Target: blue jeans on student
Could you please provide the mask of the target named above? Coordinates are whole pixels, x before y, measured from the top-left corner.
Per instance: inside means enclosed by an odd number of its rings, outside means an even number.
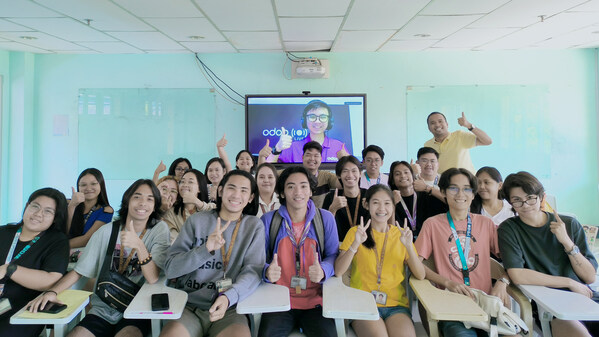
[[[466,328],[462,322],[456,321],[440,321],[438,325],[442,332],[445,337],[483,337],[488,336],[488,333],[485,331],[477,329],[470,329]]]
[[[287,337],[295,327],[299,327],[306,336],[311,337],[337,337],[334,320],[322,316],[322,307],[318,306],[312,309],[294,309],[284,312],[268,313],[262,314],[258,337]]]

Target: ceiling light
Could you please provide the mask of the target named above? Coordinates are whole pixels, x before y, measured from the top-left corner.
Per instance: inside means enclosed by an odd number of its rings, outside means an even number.
[[[28,36],[20,36],[21,39],[28,40],[36,40],[37,38],[38,37]]]
[[[432,35],[428,34],[416,34],[413,36],[423,38],[429,37]]]
[[[194,36],[188,36],[189,39],[193,40],[197,40],[204,39],[204,37],[202,36],[192,35]]]

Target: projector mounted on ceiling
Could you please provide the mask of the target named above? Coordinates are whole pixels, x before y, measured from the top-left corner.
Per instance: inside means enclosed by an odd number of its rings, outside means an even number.
[[[292,63],[292,78],[308,78],[312,79],[323,78],[329,78],[328,60],[324,60],[310,57]]]

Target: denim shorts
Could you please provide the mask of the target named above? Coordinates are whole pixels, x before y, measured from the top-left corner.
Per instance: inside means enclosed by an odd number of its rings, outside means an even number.
[[[398,314],[404,314],[411,318],[411,312],[409,308],[401,306],[397,306],[393,307],[377,307],[377,308],[379,312],[379,316],[384,320],[385,320],[393,315]]]

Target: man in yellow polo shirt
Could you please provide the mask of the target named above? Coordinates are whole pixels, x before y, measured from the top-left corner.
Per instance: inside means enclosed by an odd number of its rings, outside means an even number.
[[[432,133],[434,137],[426,142],[424,146],[430,147],[439,152],[439,167],[438,172],[441,173],[452,167],[461,168],[466,168],[474,174],[476,172],[470,157],[469,149],[478,146],[490,145],[493,141],[484,131],[476,127],[466,119],[464,112],[462,112],[462,116],[458,119],[458,124],[469,131],[459,130],[450,133],[448,130],[448,124],[444,115],[439,112],[432,112],[427,118],[428,129]]]

